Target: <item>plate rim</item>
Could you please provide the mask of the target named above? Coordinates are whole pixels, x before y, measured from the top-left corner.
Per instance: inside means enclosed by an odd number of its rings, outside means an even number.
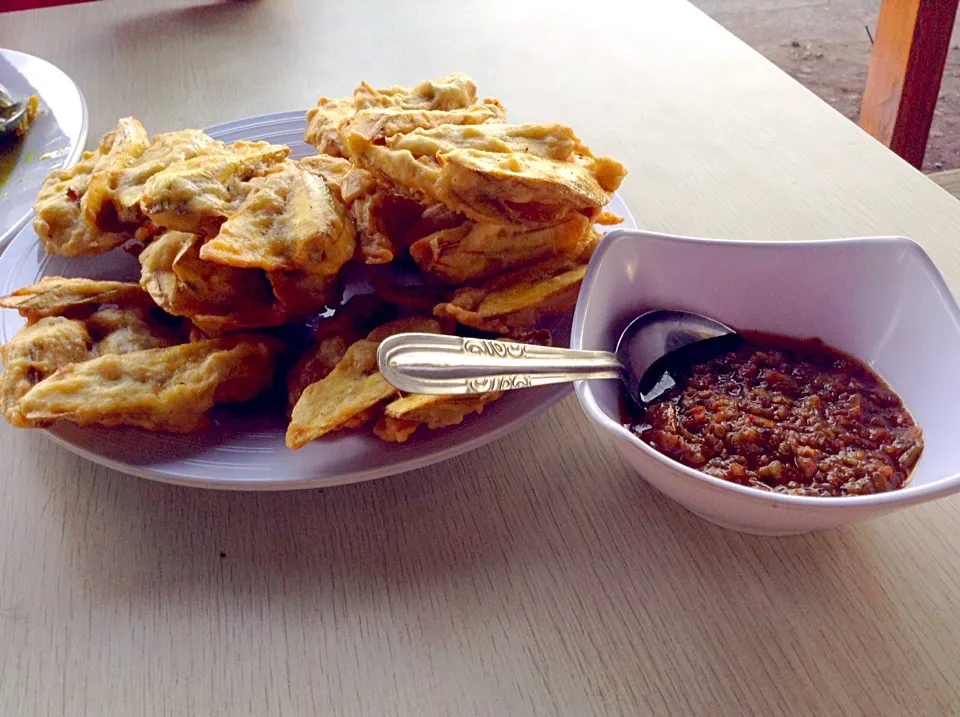
[[[81,116],[80,130],[77,141],[71,148],[64,161],[56,169],[69,169],[78,163],[86,147],[89,129],[89,114],[85,98],[78,84],[64,71],[49,61],[41,57],[20,51],[7,48],[0,48],[0,55],[26,58],[46,65],[48,69],[55,71],[64,77],[73,88],[79,101]],[[32,205],[23,216],[0,234],[0,253],[19,235],[34,215]]]
[[[220,491],[255,492],[284,492],[333,487],[377,480],[428,467],[463,455],[501,438],[542,415],[562,400],[573,394],[573,383],[557,386],[533,408],[465,442],[457,443],[440,450],[426,453],[404,460],[397,466],[385,466],[328,477],[316,476],[309,478],[286,479],[278,478],[251,478],[239,480],[204,479],[177,476],[166,473],[155,472],[108,458],[89,450],[58,435],[49,428],[41,429],[43,434],[54,443],[79,457],[123,474],[156,482],[183,487]]]
[[[328,476],[317,475],[286,479],[278,476],[268,477],[255,476],[235,479],[176,475],[167,468],[145,468],[102,455],[58,434],[55,427],[41,429],[42,433],[55,444],[84,459],[120,473],[160,483],[211,490],[258,492],[288,491],[331,487],[369,481],[424,468],[467,453],[503,437],[543,414],[573,393],[573,384],[556,384],[539,388],[545,394],[533,405],[514,416],[464,441],[458,441],[439,449],[427,451],[391,464]],[[288,121],[305,122],[305,110],[287,110],[279,112],[257,115],[207,126],[203,130],[214,136],[236,130]],[[0,255],[0,266],[5,256],[12,257],[14,245],[25,235],[30,233],[30,227],[25,224],[14,236],[7,251]],[[636,227],[636,221],[620,194],[614,194],[619,198],[625,212],[625,224]],[[34,236],[25,251],[31,251],[40,240]],[[485,420],[481,414],[475,420]],[[444,430],[457,430],[452,426]]]

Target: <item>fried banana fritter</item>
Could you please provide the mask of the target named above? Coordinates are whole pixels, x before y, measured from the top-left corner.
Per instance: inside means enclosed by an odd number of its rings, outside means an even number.
[[[506,115],[498,101],[491,99],[478,103],[475,84],[462,74],[452,74],[444,77],[424,82],[411,89],[405,87],[375,88],[365,82],[355,89],[353,96],[334,99],[322,97],[315,108],[308,110],[305,141],[315,146],[322,153],[340,157],[350,155],[343,136],[356,133],[369,138],[381,138],[417,127],[433,127],[443,124],[474,124],[487,121],[502,121]],[[345,127],[352,122],[354,127],[345,132]]]
[[[460,284],[481,279],[530,262],[565,253],[573,249],[591,226],[589,220],[582,215],[576,214],[569,219],[551,227],[528,229],[496,224],[467,222],[458,227],[441,231],[416,241],[410,248],[411,256],[422,271],[451,284]]]
[[[434,309],[437,316],[452,319],[463,325],[482,331],[509,336],[531,328],[542,318],[568,312],[573,309],[586,269],[581,267],[541,281],[498,292],[486,292],[481,289],[467,288],[457,292],[451,302],[439,305]]]
[[[357,111],[352,97],[347,97],[334,99],[323,97],[318,100],[317,106],[308,110],[306,116],[307,124],[303,141],[316,147],[319,152],[333,156],[342,157],[344,153],[340,143],[340,126]]]
[[[286,443],[294,449],[336,430],[366,425],[383,440],[404,442],[421,426],[434,429],[457,424],[501,396],[405,396],[387,384],[376,365],[376,348],[387,335],[410,331],[452,333],[458,326],[525,342],[550,342],[538,319],[572,309],[598,236],[593,224],[617,224],[623,219],[604,209],[627,172],[618,161],[593,154],[567,125],[509,123],[499,100],[478,98],[476,85],[464,75],[453,74],[409,87],[375,87],[363,81],[348,98],[322,98],[307,114],[305,137],[321,154],[292,161],[289,148],[260,141],[221,142],[196,129],[149,136],[137,119],[125,118],[74,168],[50,173],[37,199],[35,228],[48,252],[68,256],[102,253],[121,246],[140,260],[140,284],[52,277],[0,299],[0,308],[16,308],[29,324],[1,349],[0,408],[14,425],[40,427],[62,419],[84,425],[125,425],[180,432],[201,428],[214,403],[248,400],[272,381],[275,357],[285,342],[301,354],[285,377],[290,414]],[[296,337],[320,314],[328,310],[306,349]],[[270,327],[282,340],[235,333]],[[341,298],[367,286],[376,294]]]
[[[60,316],[80,307],[90,307],[106,304],[115,304],[123,306],[151,306],[150,298],[138,284],[132,282],[102,281],[80,278],[45,277],[36,284],[19,289],[9,296],[0,298],[0,307],[4,308],[15,309],[31,323],[45,317]]]
[[[19,400],[34,385],[65,366],[108,354],[118,354],[173,345],[185,341],[185,335],[175,320],[163,320],[150,298],[137,284],[131,283],[50,277],[0,300],[0,306],[18,309],[29,321],[0,351],[5,366],[0,381],[0,405],[11,424],[24,427],[43,423],[26,419],[19,409]]]
[[[368,171],[358,167],[346,159],[323,154],[319,154],[300,159],[296,163],[303,169],[322,178],[342,202],[349,204],[355,200],[376,190],[377,185],[374,176]]]
[[[581,142],[570,127],[560,124],[519,124],[486,123],[473,125],[444,125],[431,129],[418,129],[388,138],[385,144],[393,150],[408,150],[417,158],[436,157],[443,153],[459,149],[467,149],[506,154],[518,152],[563,162],[572,161],[578,154],[590,155],[589,151]]]
[[[85,320],[85,324],[91,337],[95,344],[93,353],[97,356],[112,354],[123,354],[148,349],[163,348],[185,342],[186,337],[183,326],[177,323],[161,323],[155,315],[159,310],[155,308],[137,307],[102,306]]]
[[[459,73],[453,73],[446,76],[423,82],[411,89],[397,86],[385,89],[376,89],[364,81],[354,90],[353,103],[359,109],[366,109],[374,107],[397,107],[405,109],[446,110],[461,109],[477,103],[477,89],[471,78]]]
[[[314,343],[305,350],[303,354],[287,374],[287,392],[289,408],[293,408],[306,388],[326,377],[343,358],[348,347],[365,336],[377,325],[391,319],[396,312],[394,308],[373,295],[354,295],[334,312],[333,316],[321,319],[317,326]]]
[[[22,328],[10,341],[0,347],[3,369],[0,375],[0,406],[6,419],[14,426],[23,428],[44,425],[44,420],[26,417],[20,405],[23,397],[39,383],[63,367],[88,360],[92,355],[93,342],[83,322],[55,316],[50,316]]]
[[[505,335],[513,335],[516,331],[532,328],[540,318],[566,313],[574,308],[581,284],[586,271],[586,266],[580,266],[544,279],[532,281],[501,290],[487,290],[483,288],[467,287],[458,290],[450,302],[438,305],[434,311],[436,316],[453,319],[464,325],[483,331]]]
[[[44,424],[63,419],[81,425],[134,426],[156,431],[189,432],[203,427],[207,423],[206,412],[217,403],[246,401],[254,397],[272,382],[274,359],[279,347],[273,339],[251,335],[237,335],[228,337],[118,355],[113,354],[65,366],[32,387],[21,399],[20,406],[26,421]]]
[[[347,157],[357,157],[368,144],[378,144],[394,136],[403,135],[418,129],[429,129],[449,125],[478,125],[490,122],[502,122],[505,118],[505,112],[499,103],[492,101],[488,104],[481,104],[463,108],[446,110],[405,109],[395,107],[359,110],[343,123],[339,131],[341,147],[345,148]]]
[[[120,120],[108,148],[98,159],[92,171],[89,186],[80,201],[83,218],[90,225],[107,232],[123,230],[113,200],[119,176],[146,151],[150,143],[147,132],[141,123],[134,118],[128,117]]]
[[[437,199],[475,220],[513,224],[521,226],[541,226],[555,222],[578,212],[592,218],[597,216],[612,197],[612,192],[620,182],[604,178],[612,188],[608,189],[601,185],[600,178],[579,162],[562,162],[521,153],[505,154],[463,149],[440,154],[441,170],[433,191]]]
[[[420,425],[426,425],[430,430],[461,424],[465,417],[473,413],[481,414],[487,404],[502,397],[502,391],[464,396],[413,395],[404,396],[386,405],[383,415],[373,429],[375,434],[383,440],[393,442],[405,442]]]
[[[526,265],[505,273],[494,276],[478,284],[463,286],[457,289],[449,301],[436,305],[434,315],[449,319],[481,331],[516,337],[533,330],[540,318],[566,313],[574,309],[587,264],[601,237],[593,227],[589,227],[576,246],[564,254]]]
[[[214,234],[227,218],[233,214],[257,183],[253,181],[274,171],[286,158],[290,151],[288,147],[261,142],[240,141],[227,146],[227,152],[201,155],[173,165],[150,177],[144,185],[140,201],[140,209],[157,226],[193,233]]]
[[[422,218],[425,208],[419,201],[388,189],[384,188],[356,200],[350,207],[350,214],[358,231],[360,253],[366,264],[382,264],[392,262],[399,250],[393,239],[405,236],[410,228]]]
[[[420,129],[390,137],[382,145],[359,131],[345,136],[345,141],[355,161],[418,195],[443,204],[475,220],[528,227],[554,224],[575,213],[597,218],[626,173],[623,166],[608,157],[595,157],[567,126],[559,125],[535,125],[480,124],[472,127],[442,126],[426,130]]]
[[[378,370],[376,354],[379,343],[388,336],[409,331],[441,333],[441,324],[437,320],[420,317],[409,317],[384,324],[371,332],[366,339],[359,340],[350,345],[343,357],[323,379],[306,387],[294,407],[286,438],[288,447],[296,449],[337,429],[359,426],[375,418],[375,410],[385,401],[399,392],[388,384]]]
[[[201,130],[190,129],[156,135],[150,145],[144,152],[111,178],[111,197],[114,212],[123,226],[140,224],[145,220],[140,204],[146,182],[153,176],[178,163],[203,155],[223,153],[227,150],[224,143],[210,137]]]
[[[333,277],[353,255],[356,247],[356,232],[339,197],[329,190],[324,179],[288,161],[276,171],[265,177],[220,228],[219,233],[201,247],[200,256],[203,260],[240,268],[258,268],[268,271],[302,271],[322,277]]]
[[[32,225],[48,253],[70,257],[107,252],[123,244],[130,236],[125,232],[104,232],[88,222],[84,217],[82,202],[90,186],[92,175],[100,160],[110,153],[117,131],[105,134],[96,151],[84,153],[79,163],[70,169],[53,170],[45,179],[33,208],[36,215]]]
[[[287,314],[276,301],[265,272],[253,269],[239,269],[204,261],[200,257],[201,238],[194,234],[171,230],[159,237],[142,252],[139,257],[142,269],[141,284],[157,304],[169,314],[186,317],[207,335],[215,336],[231,331],[280,325],[286,321]]]
[[[310,385],[302,393],[293,410],[286,436],[288,448],[297,449],[316,439],[353,421],[396,393],[396,389],[389,385],[377,369],[376,357],[378,342],[362,340],[351,345],[330,373],[318,382]]]

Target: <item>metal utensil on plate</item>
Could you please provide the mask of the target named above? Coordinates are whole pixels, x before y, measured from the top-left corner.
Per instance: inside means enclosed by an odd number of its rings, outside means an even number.
[[[714,320],[691,312],[659,310],[645,313],[633,320],[622,333],[615,352],[574,350],[494,340],[418,333],[393,335],[381,342],[378,351],[378,366],[387,381],[401,391],[421,394],[460,395],[517,389],[587,379],[618,379],[624,382],[630,396],[642,404],[654,400],[672,385],[669,369],[681,362],[689,363],[728,351],[743,340],[734,330]]]
[[[0,140],[15,132],[28,112],[30,104],[28,98],[16,100],[4,86],[0,83]]]

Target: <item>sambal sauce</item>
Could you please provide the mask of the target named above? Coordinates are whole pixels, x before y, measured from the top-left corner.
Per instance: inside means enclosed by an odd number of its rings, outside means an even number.
[[[806,496],[847,496],[880,493],[903,487],[923,450],[922,432],[897,395],[877,375],[859,361],[816,340],[797,340],[761,334],[745,334],[741,346],[672,375],[676,384],[644,410],[634,406],[625,421],[628,428],[655,449],[685,465],[721,479],[769,491]]]

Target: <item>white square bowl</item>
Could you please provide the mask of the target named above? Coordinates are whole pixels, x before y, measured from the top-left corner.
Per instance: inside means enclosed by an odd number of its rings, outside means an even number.
[[[615,381],[581,381],[576,392],[586,415],[610,436],[626,460],[651,484],[701,517],[724,527],[755,534],[784,535],[830,528],[872,517],[960,491],[960,412],[951,402],[960,396],[960,311],[934,264],[918,244],[905,238],[885,237],[786,243],[766,243],[697,239],[622,230],[606,237],[591,260],[574,316],[571,348],[613,350],[626,323],[644,311],[663,308],[687,310],[707,315],[737,329],[763,331],[800,338],[815,337],[864,361],[893,386],[924,432],[925,450],[908,485],[886,494],[837,498],[800,497],[765,492],[717,479],[673,461],[639,440],[620,424],[620,384]]]

